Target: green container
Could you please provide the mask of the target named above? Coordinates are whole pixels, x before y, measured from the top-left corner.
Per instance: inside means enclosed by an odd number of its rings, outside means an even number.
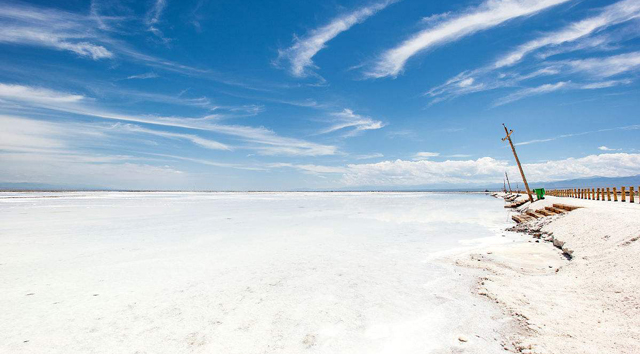
[[[546,199],[544,198],[545,194],[545,190],[544,188],[540,188],[538,189],[534,189],[535,192],[537,197],[537,200]]]

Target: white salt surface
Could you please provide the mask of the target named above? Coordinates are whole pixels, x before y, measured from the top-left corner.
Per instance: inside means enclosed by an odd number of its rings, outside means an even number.
[[[473,295],[474,270],[457,268],[437,260],[439,256],[489,243],[512,242],[510,238],[501,236],[508,220],[502,201],[485,195],[414,193],[138,193],[80,192],[72,193],[0,193],[0,353],[470,353],[495,353],[501,351],[499,332],[509,322],[491,302]],[[463,335],[469,342],[457,340]]]

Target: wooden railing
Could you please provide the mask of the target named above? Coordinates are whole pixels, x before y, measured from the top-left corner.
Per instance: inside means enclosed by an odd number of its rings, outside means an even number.
[[[628,189],[623,185],[618,192],[617,187],[595,188],[579,188],[561,189],[547,190],[545,195],[560,197],[565,197],[591,200],[608,201],[612,201],[616,202],[619,200],[626,203],[627,199],[631,203],[635,203],[636,197],[640,203],[640,186],[638,186],[637,194],[632,185]]]

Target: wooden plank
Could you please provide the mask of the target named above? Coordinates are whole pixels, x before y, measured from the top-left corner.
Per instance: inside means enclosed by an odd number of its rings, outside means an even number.
[[[512,220],[513,220],[517,223],[521,223],[525,220],[521,219],[518,215],[512,215]]]
[[[536,219],[538,219],[542,217],[538,215],[534,212],[530,210],[526,211],[526,214]]]
[[[523,214],[519,215],[526,221],[528,222],[529,221],[535,220],[534,218],[528,215]]]
[[[553,204],[553,207],[560,209],[566,210],[569,211],[576,210],[574,209],[580,208],[580,207],[563,204]]]
[[[568,212],[569,211],[553,207],[546,207],[549,209],[546,209],[557,214],[563,214]]]
[[[549,210],[545,209],[538,210],[537,212],[546,216],[552,216],[557,214]],[[549,208],[548,206],[547,208]]]

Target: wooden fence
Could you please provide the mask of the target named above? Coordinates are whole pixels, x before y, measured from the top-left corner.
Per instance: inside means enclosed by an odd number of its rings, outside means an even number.
[[[547,190],[546,194],[551,196],[575,198],[582,199],[603,201],[626,202],[635,203],[636,199],[640,202],[640,185],[636,193],[633,186],[628,187],[622,186],[619,191],[617,187],[595,188],[579,188],[561,189]]]

